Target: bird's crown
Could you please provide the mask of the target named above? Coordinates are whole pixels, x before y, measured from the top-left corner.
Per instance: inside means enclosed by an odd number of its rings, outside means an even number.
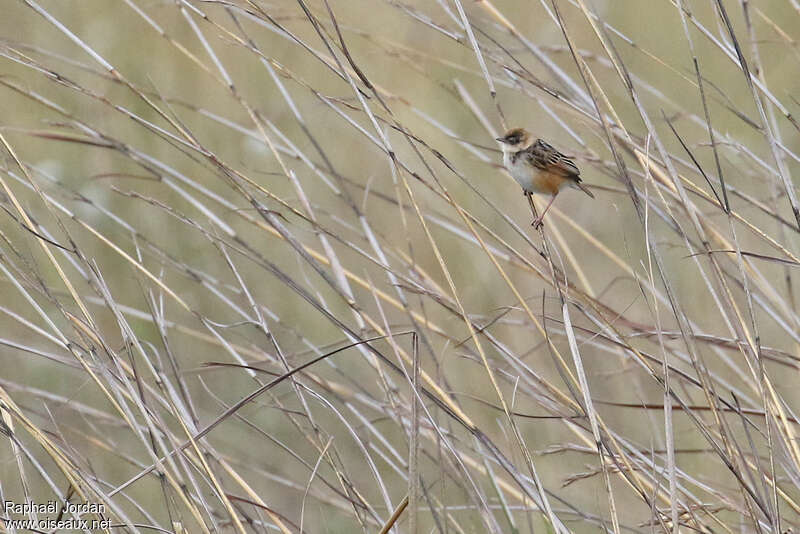
[[[514,147],[524,147],[531,143],[531,134],[523,128],[513,128],[505,132],[506,133],[501,137],[495,139],[504,144]]]

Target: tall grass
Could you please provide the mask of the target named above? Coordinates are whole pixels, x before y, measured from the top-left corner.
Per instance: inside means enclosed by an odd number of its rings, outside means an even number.
[[[29,513],[26,518],[70,518],[65,501],[101,504],[111,532],[621,532],[786,533],[798,523],[800,319],[796,303],[800,214],[793,178],[797,166],[800,3],[740,0],[617,2],[577,0],[291,0],[123,1],[6,0],[0,27],[0,370],[0,501],[58,502],[59,514]],[[529,203],[502,167],[497,136],[511,126],[524,126],[574,158],[597,199],[561,194],[539,231],[529,225],[546,198]]]

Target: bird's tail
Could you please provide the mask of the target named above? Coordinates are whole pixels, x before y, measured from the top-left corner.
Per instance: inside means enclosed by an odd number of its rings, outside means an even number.
[[[575,181],[574,184],[577,189],[579,189],[585,193],[590,197],[594,199],[595,197],[593,193],[584,185],[581,182]]]

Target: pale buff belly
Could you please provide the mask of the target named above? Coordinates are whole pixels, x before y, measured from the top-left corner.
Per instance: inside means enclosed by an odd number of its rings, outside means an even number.
[[[520,162],[511,165],[510,158],[506,158],[506,167],[509,171],[511,175],[523,189],[527,193],[531,193],[555,195],[563,187],[567,186],[570,180],[562,176],[554,174],[549,172],[536,170],[526,163]]]

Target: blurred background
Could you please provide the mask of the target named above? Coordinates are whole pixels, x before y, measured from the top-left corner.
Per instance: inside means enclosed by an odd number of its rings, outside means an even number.
[[[800,469],[796,411],[800,325],[796,299],[800,213],[794,184],[797,168],[800,3],[743,1],[297,0],[164,1],[4,0],[0,28],[0,270],[0,500],[101,503],[115,530],[177,532],[787,532],[798,522]],[[540,231],[531,228],[531,206],[503,167],[498,135],[521,125],[574,159],[595,199],[571,190],[559,196]],[[549,198],[534,197],[540,212]]]

